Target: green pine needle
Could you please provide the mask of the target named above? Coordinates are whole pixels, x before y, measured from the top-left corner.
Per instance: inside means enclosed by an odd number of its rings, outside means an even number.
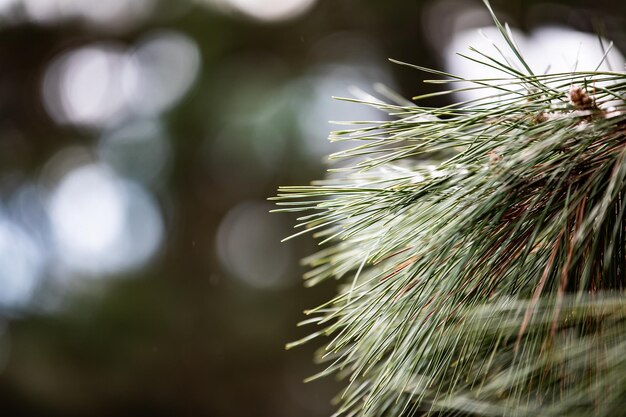
[[[626,416],[626,299],[623,292],[626,281],[626,73],[600,71],[534,75],[518,50],[508,28],[499,22],[487,4],[496,24],[523,71],[504,60],[479,52],[471,59],[502,72],[502,78],[472,80],[412,65],[441,79],[430,81],[451,86],[443,95],[474,88],[488,92],[488,97],[435,108],[410,104],[379,88],[392,103],[351,101],[376,107],[389,115],[391,121],[360,123],[330,135],[333,141],[354,141],[356,146],[331,157],[345,162],[327,178],[309,186],[281,187],[276,198],[280,211],[300,213],[297,235],[312,232],[323,248],[304,262],[312,268],[305,277],[308,286],[334,278],[342,284],[336,299],[307,312],[306,324],[317,327],[310,336],[290,346],[322,337],[327,341],[318,358],[325,366],[318,376],[336,375],[347,382],[339,397],[337,416],[396,416],[443,412],[449,415],[530,416]]]

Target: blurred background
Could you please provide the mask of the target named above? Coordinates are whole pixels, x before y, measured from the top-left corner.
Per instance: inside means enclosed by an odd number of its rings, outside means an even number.
[[[383,120],[386,116],[369,108],[335,101],[331,97],[374,92],[378,82],[408,97],[434,90],[420,81],[430,76],[390,63],[387,58],[468,74],[476,71],[453,54],[484,41],[475,30],[491,23],[479,1],[261,0],[0,0],[0,414],[14,416],[106,416],[121,415],[237,417],[328,416],[333,412],[330,400],[340,387],[331,379],[302,384],[316,369],[311,360],[314,344],[285,353],[284,344],[307,334],[309,330],[295,327],[304,310],[325,300],[336,291],[332,283],[313,289],[302,288],[298,260],[316,249],[309,237],[279,243],[291,233],[294,217],[267,213],[273,206],[265,200],[281,185],[304,184],[325,174],[324,156],[338,148],[326,140],[331,120]],[[624,70],[626,3],[613,0],[575,1],[492,0],[495,10],[516,29],[518,40],[538,71],[595,67],[603,55],[596,33],[616,43],[607,63],[615,70]],[[441,97],[424,104],[447,104]]]

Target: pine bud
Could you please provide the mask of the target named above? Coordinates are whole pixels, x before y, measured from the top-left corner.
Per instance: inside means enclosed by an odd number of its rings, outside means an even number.
[[[587,110],[591,109],[595,107],[594,101],[590,95],[579,86],[572,86],[570,89],[568,94],[570,102],[576,107],[581,110]]]

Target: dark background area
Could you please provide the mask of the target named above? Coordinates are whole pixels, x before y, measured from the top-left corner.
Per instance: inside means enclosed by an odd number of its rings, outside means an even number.
[[[326,416],[332,413],[331,399],[340,387],[331,379],[302,384],[317,368],[311,360],[316,343],[285,353],[285,343],[306,335],[310,329],[296,327],[303,310],[327,299],[335,290],[332,283],[311,289],[303,288],[298,260],[316,249],[309,236],[280,243],[291,231],[295,218],[267,212],[273,207],[266,199],[281,185],[304,184],[325,174],[324,156],[337,148],[327,144],[328,120],[377,119],[384,117],[360,106],[332,101],[331,95],[348,96],[352,85],[369,92],[380,81],[408,98],[433,89],[420,81],[426,75],[388,62],[388,57],[433,68],[445,67],[445,47],[457,30],[489,25],[478,1],[230,0],[0,0],[0,414],[10,416],[101,416],[124,415],[178,416]],[[613,39],[617,50],[626,51],[626,6],[621,1],[492,1],[501,18],[526,33],[541,25],[561,25]],[[445,105],[444,99],[432,99],[426,105]]]

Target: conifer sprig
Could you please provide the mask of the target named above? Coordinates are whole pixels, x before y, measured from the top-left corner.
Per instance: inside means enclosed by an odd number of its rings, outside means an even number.
[[[304,261],[312,268],[305,276],[308,286],[333,278],[341,281],[338,297],[306,313],[318,330],[301,342],[325,335],[326,344],[318,358],[327,365],[318,377],[334,374],[346,380],[346,389],[340,394],[337,416],[396,416],[441,412],[463,415],[520,416],[626,416],[626,299],[623,292],[626,281],[626,106],[626,73],[603,71],[534,75],[518,50],[508,29],[493,17],[516,61],[476,51],[471,59],[502,71],[502,78],[472,80],[415,66],[440,78],[434,83],[450,85],[445,95],[470,88],[486,91],[485,98],[434,108],[395,102],[350,100],[386,111],[391,120],[361,124],[331,134],[332,141],[355,141],[354,148],[332,155],[345,163],[323,180],[309,186],[281,187],[276,198],[280,211],[300,212],[297,235],[310,232],[321,241],[322,250]]]

